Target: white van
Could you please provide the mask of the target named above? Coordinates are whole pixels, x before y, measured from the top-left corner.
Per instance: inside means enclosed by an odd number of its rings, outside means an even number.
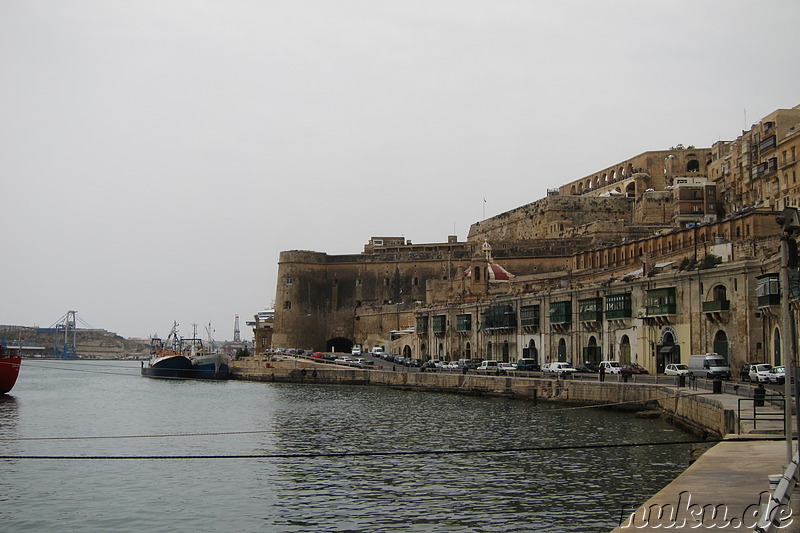
[[[351,355],[361,355],[362,351],[362,346],[359,344],[354,344],[354,345],[351,351]]]
[[[724,357],[716,353],[705,353],[707,354],[690,355],[688,367],[689,374],[698,377],[715,378],[730,379],[731,375],[730,367]]]
[[[619,374],[622,368],[619,361],[602,361],[599,366],[600,368],[604,368],[606,374]]]

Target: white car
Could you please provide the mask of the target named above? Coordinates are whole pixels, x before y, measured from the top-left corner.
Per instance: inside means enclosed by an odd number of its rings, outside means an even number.
[[[491,360],[483,361],[477,369],[478,372],[496,371],[499,369],[497,361]]]
[[[689,373],[689,369],[687,365],[683,364],[668,364],[665,369],[664,374],[672,376],[686,375]]]
[[[762,363],[760,364],[754,364],[750,366],[750,371],[749,376],[751,382],[764,383],[769,383],[769,374],[772,367],[770,364]]]
[[[569,375],[573,374],[578,371],[569,363],[567,362],[555,362],[551,363],[546,363],[542,370],[546,373],[555,373],[560,376]]]
[[[498,364],[498,367],[501,372],[502,373],[506,373],[510,371],[516,371],[517,369],[515,365],[510,363],[502,362]]]
[[[772,368],[768,374],[768,379],[770,383],[775,384],[785,384],[785,366],[778,366]]]
[[[460,367],[457,361],[452,361],[447,364],[446,369],[451,370],[460,370]]]
[[[621,371],[621,365],[619,361],[602,361],[599,366],[604,369],[606,374],[619,374]]]

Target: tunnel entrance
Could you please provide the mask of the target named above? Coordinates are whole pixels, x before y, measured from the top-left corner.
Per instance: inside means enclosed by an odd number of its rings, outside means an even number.
[[[330,352],[334,352],[351,353],[354,343],[349,339],[341,337],[338,337],[330,339],[326,342],[326,351]]]

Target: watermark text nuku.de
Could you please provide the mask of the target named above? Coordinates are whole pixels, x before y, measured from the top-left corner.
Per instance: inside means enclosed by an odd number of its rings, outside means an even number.
[[[740,513],[731,513],[725,503],[693,503],[691,493],[682,490],[676,503],[656,504],[645,506],[625,517],[623,509],[620,513],[620,529],[640,529],[649,528],[676,529],[680,528],[701,529],[718,529],[723,528],[748,530],[752,531],[755,527],[768,521],[778,524],[777,528],[785,528],[792,523],[792,509],[786,504],[775,505],[769,512],[769,517],[764,516],[768,508],[770,493],[766,490],[759,495],[759,501],[748,506]]]

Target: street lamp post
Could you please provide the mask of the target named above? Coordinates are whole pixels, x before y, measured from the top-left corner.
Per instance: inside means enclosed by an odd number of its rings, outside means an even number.
[[[792,461],[792,410],[791,406],[792,394],[792,382],[796,373],[792,321],[790,309],[790,301],[791,293],[789,275],[789,264],[796,262],[795,253],[790,253],[790,239],[794,241],[794,236],[800,233],[800,219],[797,208],[785,208],[775,220],[781,227],[781,262],[780,275],[782,328],[781,343],[781,350],[786,373],[784,396],[785,425],[787,464]],[[800,426],[800,411],[797,418]],[[791,247],[796,251],[796,246]]]

